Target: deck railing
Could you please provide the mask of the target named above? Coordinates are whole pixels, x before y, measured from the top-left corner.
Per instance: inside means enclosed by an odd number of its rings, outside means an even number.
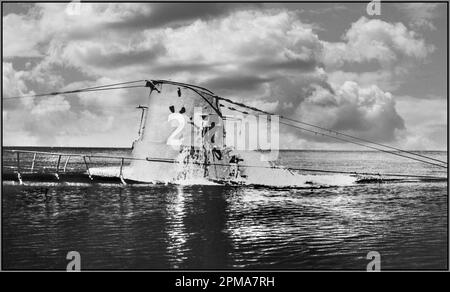
[[[91,160],[95,158],[104,159],[117,160],[119,164],[119,177],[122,183],[126,184],[123,174],[124,173],[123,169],[125,165],[125,161],[138,160],[146,161],[148,159],[143,159],[131,157],[104,155],[91,155],[83,154],[63,153],[47,152],[27,150],[3,150],[3,152],[15,154],[16,165],[2,166],[11,169],[17,174],[17,178],[20,184],[23,184],[22,174],[27,173],[37,173],[37,160],[38,156],[52,156],[57,157],[55,166],[50,168],[58,181],[60,173],[66,173],[70,170],[75,170],[75,168],[68,168],[69,161],[74,158],[80,158],[85,166],[86,172],[90,180],[93,180],[91,169]],[[33,156],[30,167],[26,167],[23,162],[21,154],[32,154]],[[50,169],[47,167],[43,167],[43,171]],[[64,162],[63,166],[61,168],[62,162]]]

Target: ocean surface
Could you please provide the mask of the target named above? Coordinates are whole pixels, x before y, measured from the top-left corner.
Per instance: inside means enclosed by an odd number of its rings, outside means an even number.
[[[113,182],[58,182],[30,180],[23,176],[24,185],[19,185],[12,174],[16,156],[3,151],[2,162],[3,179],[2,188],[2,269],[65,269],[69,262],[66,258],[68,251],[78,251],[81,256],[81,269],[287,269],[294,270],[347,269],[364,270],[370,261],[366,257],[369,251],[377,251],[381,257],[381,269],[447,269],[448,249],[448,181],[405,180],[365,183],[350,183],[341,176],[329,177],[326,184],[300,188],[280,188],[241,186],[195,185],[123,185]],[[338,151],[281,151],[278,164],[292,167],[315,168],[364,172],[401,173],[447,177],[447,170],[394,156],[376,152]],[[26,148],[33,150],[120,156],[131,156],[131,149]],[[35,169],[51,172],[58,157],[38,157],[35,163]],[[67,172],[81,172],[86,169],[83,160],[72,159],[67,165]],[[88,162],[99,167],[117,167],[119,162],[108,159]],[[30,168],[33,156],[21,155],[20,163],[22,168]],[[423,154],[447,161],[447,152],[421,152]],[[66,163],[63,158],[60,168]]]

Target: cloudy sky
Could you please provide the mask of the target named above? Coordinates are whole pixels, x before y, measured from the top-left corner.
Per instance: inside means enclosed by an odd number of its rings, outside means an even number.
[[[3,3],[2,17],[3,25],[3,97],[7,97],[142,79],[168,79],[202,85],[221,95],[275,112],[350,134],[409,149],[447,149],[447,139],[447,33],[446,4],[382,3],[380,16],[371,16],[366,14],[366,4],[310,4],[178,4],[110,3],[82,4],[79,14],[62,3],[31,4]],[[134,107],[145,102],[148,93],[144,88],[128,90],[3,101],[3,145],[72,146],[130,146],[137,133],[140,114]],[[284,129],[281,138],[282,148],[342,149],[346,147],[334,141],[319,139],[306,133]]]

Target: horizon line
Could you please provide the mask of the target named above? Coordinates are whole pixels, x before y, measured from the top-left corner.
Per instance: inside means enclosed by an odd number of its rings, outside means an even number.
[[[16,146],[8,146],[2,145],[2,149],[5,148],[65,148],[96,149],[102,149],[106,148],[115,149],[132,149],[131,147],[121,146],[22,146],[24,145]],[[299,148],[295,149],[277,149],[280,151],[342,151],[363,152],[379,152],[378,150],[374,150],[342,149],[304,149]],[[444,150],[435,149],[431,150],[427,149],[426,150],[422,149],[408,149],[405,151],[412,151],[417,152],[421,151],[438,152],[448,152],[448,148]],[[269,150],[264,150],[258,149],[260,150],[242,150],[245,151],[271,151]],[[391,151],[394,152],[402,152],[400,151]],[[401,149],[404,151],[406,149]]]

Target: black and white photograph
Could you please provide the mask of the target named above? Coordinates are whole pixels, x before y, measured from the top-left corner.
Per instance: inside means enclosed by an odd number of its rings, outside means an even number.
[[[174,287],[276,287],[282,280],[260,271],[363,271],[448,271],[448,1],[412,2],[378,1],[228,2],[2,1],[1,192],[1,270],[6,271],[203,271],[205,277],[193,279],[187,273],[165,284]],[[248,272],[245,277],[227,277],[219,273]],[[217,277],[208,277],[215,270]]]

